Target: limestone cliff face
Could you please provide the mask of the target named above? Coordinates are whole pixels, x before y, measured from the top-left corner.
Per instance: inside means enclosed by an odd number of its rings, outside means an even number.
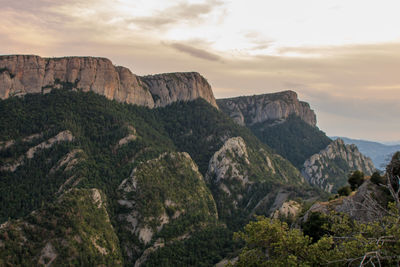
[[[141,77],[141,81],[148,86],[147,87],[153,96],[156,107],[162,107],[177,101],[189,101],[198,98],[203,98],[213,106],[217,107],[216,101],[213,94],[211,87],[205,78],[198,73],[194,72],[190,72],[188,73],[172,73],[153,75],[145,76]]]
[[[306,102],[299,101],[296,93],[292,91],[283,91],[283,92],[268,94],[222,99],[217,100],[217,103],[221,110],[230,116],[240,125],[251,125],[262,122],[269,121],[273,123],[285,121],[289,116],[294,115],[299,117],[311,126],[316,126],[316,116],[314,112]]]
[[[38,56],[22,55],[0,56],[0,97],[4,99],[14,95],[21,95],[31,93],[40,93],[49,88],[56,88],[66,84],[83,91],[92,91],[118,101],[153,107],[154,105],[150,92],[142,87],[139,79],[127,69],[122,67],[115,67],[110,60],[104,58],[82,57],[46,58],[42,58]]]
[[[348,178],[348,173],[355,170],[359,170],[363,172],[367,175],[370,175],[376,170],[370,158],[366,157],[359,152],[358,148],[354,145],[345,145],[342,139],[337,139],[330,144],[323,150],[318,153],[313,155],[304,163],[302,171],[303,176],[311,183],[319,187],[328,192],[334,191],[338,188],[346,183]]]
[[[114,66],[110,60],[105,58],[83,57],[45,58],[32,55],[11,55],[9,56],[0,56],[0,98],[5,99],[11,96],[33,93],[45,93],[54,88],[66,87],[84,91],[91,91],[117,101],[149,107],[162,107],[177,101],[189,101],[199,98],[203,98],[216,107],[216,102],[211,88],[207,81],[199,73],[174,73],[140,77],[134,74],[127,68]]]

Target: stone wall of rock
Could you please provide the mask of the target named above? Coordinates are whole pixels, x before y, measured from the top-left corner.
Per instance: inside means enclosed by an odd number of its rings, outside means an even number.
[[[153,96],[155,105],[157,107],[162,107],[177,101],[189,101],[198,98],[203,98],[213,106],[217,107],[216,101],[213,94],[211,87],[205,78],[198,73],[194,72],[189,72],[187,73],[172,73],[144,76],[140,78],[150,91]]]
[[[54,88],[66,87],[84,91],[91,91],[117,101],[149,107],[163,107],[176,101],[189,101],[199,98],[203,98],[217,108],[211,87],[203,76],[197,73],[171,73],[140,77],[134,74],[127,68],[113,65],[109,59],[92,57],[78,57],[44,58],[32,55],[10,55],[8,56],[0,56],[0,98],[5,99],[11,96],[18,96],[33,93],[45,93]]]
[[[358,170],[362,171],[367,175],[371,175],[375,170],[372,160],[361,153],[355,145],[346,145],[342,139],[336,139],[323,150],[318,153],[313,155],[304,163],[302,171],[303,176],[312,184],[317,186],[328,192],[332,192],[333,189],[344,185],[347,181],[347,176],[351,171]]]
[[[285,121],[289,116],[294,115],[299,117],[311,126],[316,126],[316,116],[314,112],[306,102],[299,101],[296,93],[292,91],[284,91],[278,93],[266,94],[240,97],[223,99],[218,99],[217,103],[221,110],[230,116],[240,125],[251,125],[262,122],[269,121],[273,123]]]

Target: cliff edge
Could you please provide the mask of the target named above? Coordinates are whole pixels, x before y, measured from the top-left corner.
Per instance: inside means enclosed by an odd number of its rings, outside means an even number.
[[[111,100],[150,107],[162,107],[177,101],[189,101],[201,97],[217,108],[211,87],[203,76],[197,73],[180,73],[162,74],[141,77],[134,74],[127,68],[113,65],[110,59],[94,57],[78,57],[44,58],[33,55],[9,55],[0,57],[0,98],[4,99],[14,96],[19,96],[32,93],[45,93],[55,88],[66,88],[85,91],[91,91],[104,96]]]
[[[249,126],[258,123],[270,121],[273,123],[286,121],[290,116],[294,115],[299,117],[308,124],[314,127],[316,126],[316,116],[314,112],[310,107],[308,103],[300,101],[299,100],[296,92],[292,91],[284,91],[276,93],[239,97],[223,99],[218,99],[217,103],[221,110],[234,119],[234,121],[241,125],[247,125]]]

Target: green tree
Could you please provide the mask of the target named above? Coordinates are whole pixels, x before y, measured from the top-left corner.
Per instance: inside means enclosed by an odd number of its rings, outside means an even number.
[[[351,190],[350,186],[344,186],[340,188],[339,187],[338,192],[339,196],[349,196],[352,190]]]
[[[378,185],[381,184],[385,184],[385,177],[381,176],[379,172],[375,171],[371,176],[370,181],[371,179],[371,182]]]
[[[358,170],[356,170],[349,176],[348,183],[349,183],[351,188],[353,191],[357,189],[360,185],[361,186],[364,181],[364,173]]]
[[[313,244],[311,238],[303,233],[300,229],[290,229],[286,223],[273,219],[258,217],[257,221],[251,222],[245,227],[243,232],[236,233],[235,237],[245,241],[245,246],[234,266],[319,266],[323,265],[336,266],[399,266],[400,258],[398,251],[400,251],[400,220],[399,211],[395,205],[391,203],[388,210],[388,215],[381,222],[362,223],[352,220],[346,215],[333,213],[327,216],[329,223],[322,225],[328,232]]]

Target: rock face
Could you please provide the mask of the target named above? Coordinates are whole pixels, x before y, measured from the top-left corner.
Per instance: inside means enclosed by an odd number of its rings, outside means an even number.
[[[283,122],[292,115],[298,116],[308,124],[312,126],[316,126],[316,116],[314,112],[306,102],[299,101],[296,93],[292,91],[283,91],[283,92],[268,94],[222,99],[217,100],[217,103],[221,110],[230,116],[240,125],[251,125],[262,122],[271,121],[271,123]]]
[[[203,98],[213,106],[217,107],[216,101],[213,94],[211,87],[205,78],[198,73],[194,72],[188,73],[173,73],[153,75],[145,76],[141,77],[141,81],[147,86],[153,96],[155,107],[162,107],[177,101],[188,101],[199,98]]]
[[[11,55],[9,56],[0,56],[0,98],[5,99],[11,96],[33,93],[45,93],[54,88],[63,88],[78,89],[85,92],[91,91],[117,101],[149,107],[162,107],[176,101],[189,101],[201,97],[216,107],[216,103],[210,85],[199,73],[174,73],[140,77],[134,74],[127,68],[114,66],[110,60],[105,58],[83,57],[43,58],[32,55]]]
[[[215,183],[220,183],[221,189],[225,190],[230,196],[230,192],[221,180],[228,179],[235,179],[239,181],[244,187],[249,181],[247,172],[241,173],[239,165],[241,163],[246,165],[250,164],[247,151],[246,145],[242,137],[234,137],[227,140],[224,144],[222,148],[214,154],[209,163],[209,167],[208,171],[206,175],[207,181],[213,179]],[[240,159],[240,163],[236,162]],[[271,167],[274,172],[273,166],[271,166]]]
[[[218,207],[220,218],[224,218],[232,221],[237,218],[232,218],[239,214],[242,216],[246,214],[250,216],[254,214],[269,214],[281,205],[290,195],[283,193],[281,194],[276,192],[285,184],[295,184],[299,189],[305,182],[292,165],[284,165],[282,158],[263,149],[253,147],[245,142],[243,138],[239,136],[227,139],[219,150],[214,153],[209,162],[208,169],[205,177],[207,182],[213,190],[214,198]],[[276,207],[271,210],[271,205]]]
[[[328,214],[332,211],[348,214],[347,215],[352,219],[364,222],[372,222],[388,214],[381,207],[386,207],[390,199],[383,187],[375,184],[368,180],[366,180],[354,193],[349,196],[336,199],[326,202],[317,202],[308,210],[304,216],[303,220],[306,221],[312,212],[319,212]]]
[[[20,155],[17,160],[8,163],[0,167],[0,171],[7,171],[14,172],[19,166],[23,165],[25,161],[34,157],[37,152],[46,149],[50,148],[56,144],[62,142],[71,142],[74,140],[74,136],[72,134],[68,129],[59,133],[55,136],[35,146],[30,148],[24,155]],[[42,136],[39,134],[35,134],[22,139],[23,142],[28,142],[36,138]],[[3,142],[7,145],[3,147],[11,146],[16,142],[13,140]]]
[[[349,172],[356,170],[363,171],[365,175],[370,175],[376,170],[370,158],[366,157],[362,154],[359,151],[355,145],[347,145],[340,139],[336,139],[323,150],[318,153],[313,155],[304,163],[302,171],[303,176],[312,184],[315,185],[328,192],[332,192],[336,190],[347,182]]]
[[[272,218],[277,218],[275,219],[282,218],[294,218],[298,215],[301,210],[301,204],[298,203],[298,202],[291,200],[284,202],[279,209],[276,209],[271,215]]]

